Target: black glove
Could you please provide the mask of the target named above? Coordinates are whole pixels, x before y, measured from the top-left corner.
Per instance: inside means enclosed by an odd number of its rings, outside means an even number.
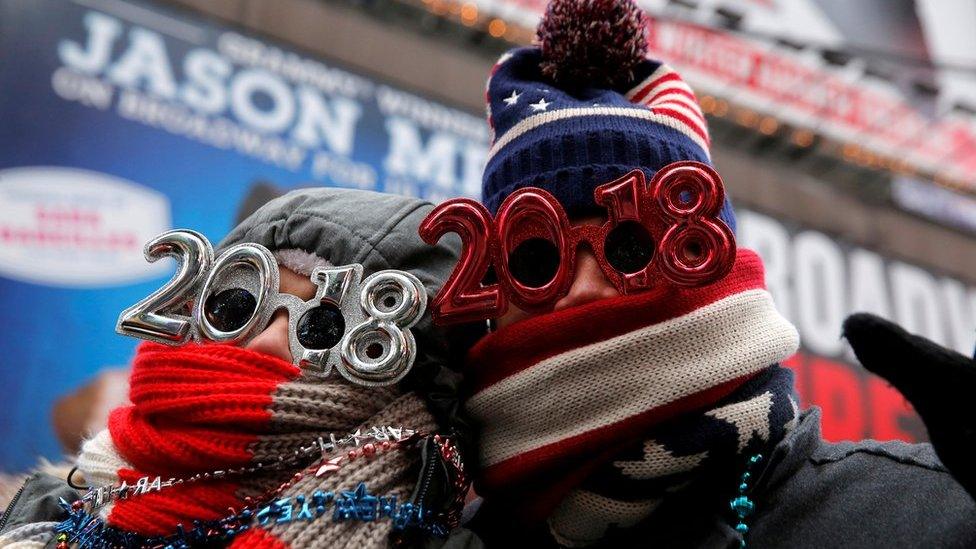
[[[910,401],[926,425],[932,445],[941,460],[958,482],[976,499],[976,361],[921,337],[909,333],[896,324],[871,314],[861,313],[850,316],[844,323],[843,332],[864,367],[887,380]]]

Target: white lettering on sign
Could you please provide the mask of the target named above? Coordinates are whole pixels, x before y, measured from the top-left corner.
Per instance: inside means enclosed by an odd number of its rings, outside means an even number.
[[[409,119],[428,129],[445,131],[465,137],[477,142],[483,142],[487,140],[488,128],[483,119],[469,116],[458,111],[402,91],[384,86],[380,86],[377,90],[376,98],[378,107],[385,116],[397,116]]]
[[[896,262],[891,265],[889,272],[891,279],[895,316],[895,320],[910,332],[919,333],[939,344],[944,346],[948,345],[945,335],[941,301],[934,278],[931,274],[918,267],[900,262]]]
[[[233,70],[232,65],[217,54],[209,50],[198,49],[192,51],[187,55],[184,65],[187,81],[181,90],[181,99],[193,109],[205,114],[216,115],[223,111],[227,103],[227,93],[224,83]]]
[[[851,284],[851,311],[869,312],[887,318],[891,318],[891,310],[889,300],[889,292],[885,274],[885,267],[883,259],[876,253],[861,249],[854,249],[848,256]]]
[[[876,253],[857,247],[844,247],[822,233],[808,230],[792,234],[784,224],[774,218],[741,209],[738,213],[738,242],[742,247],[755,250],[763,259],[766,269],[767,285],[782,313],[797,325],[804,347],[824,356],[844,358],[849,348],[840,336],[843,319],[854,312],[870,312],[893,320],[908,330],[966,355],[972,355],[976,341],[976,290],[953,278],[937,276],[917,266],[897,261],[887,261]]]
[[[487,151],[483,146],[460,140],[453,134],[445,132],[432,132],[429,138],[425,141],[417,124],[405,118],[393,116],[387,119],[386,126],[389,136],[390,149],[384,161],[384,166],[391,176],[400,176],[430,182],[445,198],[459,194],[476,195],[480,189],[482,171],[484,167]],[[456,179],[459,155],[461,159],[461,180]]]
[[[102,110],[106,110],[110,108],[114,96],[115,88],[111,85],[97,78],[76,72],[68,68],[62,67],[53,72],[51,83],[52,88],[59,97],[68,101],[74,101],[86,106]]]
[[[812,231],[805,231],[793,237],[793,268],[796,297],[796,316],[800,328],[806,336],[806,343],[814,352],[826,356],[837,356],[843,349],[843,343],[839,337],[838,329],[845,317],[844,296],[842,290],[844,286],[844,262],[839,248],[825,235]]]
[[[944,315],[948,322],[948,339],[952,342],[957,344],[957,348],[968,354],[968,350],[964,345],[973,338],[973,330],[976,325],[976,290],[968,290],[960,281],[949,278],[943,278],[940,285],[943,298],[942,302],[945,306]],[[962,342],[962,346],[958,346],[958,342]]]
[[[330,150],[342,155],[349,155],[352,151],[356,124],[361,114],[361,106],[356,102],[339,96],[330,101],[326,101],[319,92],[310,88],[300,88],[298,97],[301,107],[300,116],[292,134],[293,138],[301,144],[310,148],[318,148],[323,141]]]
[[[239,73],[233,80],[230,87],[231,107],[237,118],[246,124],[264,133],[279,133],[287,129],[294,119],[296,109],[295,102],[290,89],[283,81],[272,74],[259,69],[248,69]],[[257,104],[259,94],[265,97],[267,106],[263,107]]]
[[[112,46],[122,31],[122,25],[118,20],[97,12],[88,12],[84,18],[84,24],[88,31],[88,40],[85,46],[80,45],[72,41],[64,40],[59,45],[58,51],[61,61],[66,65],[82,73],[93,75],[101,73],[107,65],[111,56]]]
[[[137,88],[144,84],[146,89],[156,95],[169,99],[175,98],[177,87],[163,40],[157,33],[134,27],[129,34],[130,44],[123,54],[107,71],[108,79],[114,83],[127,88]]]
[[[418,179],[429,180],[442,187],[448,187],[454,182],[457,143],[451,134],[435,131],[424,145],[418,126],[405,119],[391,116],[385,123],[390,137],[391,148],[383,164],[391,174],[412,176]]]
[[[222,33],[216,40],[216,50],[193,46],[179,59],[172,59],[165,36],[151,30],[123,24],[119,19],[97,12],[88,12],[81,23],[87,34],[84,40],[63,39],[58,45],[58,55],[63,65],[52,75],[52,86],[61,98],[105,111],[114,104],[119,116],[208,144],[241,153],[292,171],[308,170],[314,179],[341,186],[378,189],[416,188],[432,200],[479,193],[487,149],[487,133],[482,119],[386,86],[375,86],[366,79],[234,33]],[[388,148],[383,161],[389,173],[383,182],[372,165],[355,159],[357,130],[364,112],[362,101],[375,101],[375,107],[384,118]]]

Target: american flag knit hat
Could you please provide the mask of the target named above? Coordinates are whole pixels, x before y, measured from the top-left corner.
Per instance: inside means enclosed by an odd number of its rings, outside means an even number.
[[[555,195],[570,217],[602,210],[594,202],[593,189],[639,167],[649,177],[668,164],[686,159],[711,164],[707,125],[694,93],[673,68],[646,57],[645,14],[630,0],[556,0],[550,3],[540,27],[537,46],[516,49],[502,55],[491,71],[486,90],[487,114],[492,140],[483,177],[482,202],[494,213],[507,196],[521,187],[540,187]],[[719,216],[735,231],[735,216],[728,200]]]

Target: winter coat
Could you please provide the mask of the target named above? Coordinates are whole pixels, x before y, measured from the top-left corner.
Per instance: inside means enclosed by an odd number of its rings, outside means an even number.
[[[711,549],[749,547],[817,548],[828,547],[942,547],[976,548],[976,504],[939,461],[930,445],[872,441],[829,443],[821,438],[819,408],[805,411],[797,427],[776,446],[749,494],[755,505],[755,513],[747,519],[748,533],[744,536],[733,528],[737,521],[730,508],[740,472],[728,470],[707,476],[666,499],[645,523],[633,528],[609,533],[603,547],[694,547]],[[482,537],[487,547],[557,547],[544,523],[518,530],[487,501],[469,527]],[[452,545],[449,540],[445,549],[461,549],[465,545]]]
[[[59,500],[73,501],[79,498],[80,492],[70,487],[65,480],[44,472],[36,472],[28,477],[21,488],[17,491],[4,512],[0,517],[0,547],[17,542],[27,542],[50,538],[43,530],[51,531],[56,523],[66,518],[66,514],[59,504]]]

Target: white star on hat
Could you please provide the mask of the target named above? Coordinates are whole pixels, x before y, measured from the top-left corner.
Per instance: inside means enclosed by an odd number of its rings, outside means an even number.
[[[511,96],[503,99],[507,106],[511,106],[517,103],[519,98],[521,94],[520,94],[515,90],[513,90]]]
[[[546,111],[548,107],[552,103],[546,102],[544,97],[537,103],[530,104],[530,106],[534,112]]]

